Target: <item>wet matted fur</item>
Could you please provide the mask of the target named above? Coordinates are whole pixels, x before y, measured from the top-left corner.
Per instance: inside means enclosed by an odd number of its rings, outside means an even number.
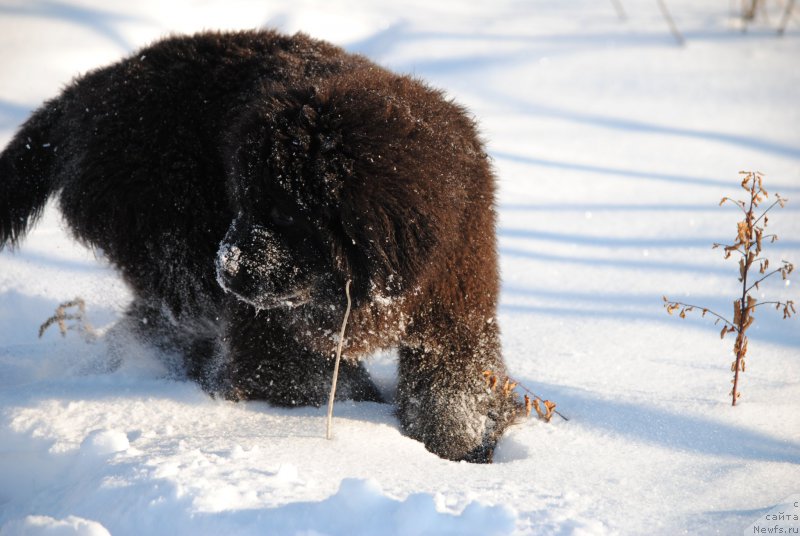
[[[388,72],[364,58],[300,34],[288,36],[269,31],[210,33],[164,39],[115,64],[83,75],[33,114],[0,156],[0,245],[15,246],[40,213],[49,197],[54,195],[73,234],[85,244],[102,249],[136,296],[122,324],[144,338],[182,353],[189,374],[209,390],[233,399],[262,399],[278,405],[321,405],[329,388],[335,339],[345,307],[344,283],[352,279],[353,309],[347,330],[339,394],[358,400],[381,400],[359,359],[380,348],[399,347],[397,411],[403,430],[438,455],[452,460],[490,461],[496,441],[517,414],[517,403],[484,385],[483,370],[504,376],[496,316],[499,283],[495,241],[494,178],[472,119],[466,111],[420,81]]]

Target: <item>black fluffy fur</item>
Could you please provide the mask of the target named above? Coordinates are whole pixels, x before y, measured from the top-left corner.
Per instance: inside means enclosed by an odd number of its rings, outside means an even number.
[[[378,348],[399,347],[398,414],[403,430],[439,456],[455,460],[490,462],[496,441],[518,412],[517,402],[485,387],[483,371],[504,375],[496,317],[498,281],[495,241],[494,178],[472,120],[465,111],[419,81],[391,73],[358,56],[300,34],[292,36],[262,31],[202,34],[161,40],[120,62],[82,76],[31,116],[0,156],[0,244],[15,247],[40,214],[48,198],[57,194],[61,211],[77,239],[104,251],[136,296],[122,324],[139,336],[182,353],[189,374],[209,390],[233,399],[263,399],[278,405],[322,404],[329,387],[335,338],[344,313],[346,280],[352,280],[354,305],[347,333],[339,394],[358,400],[381,400],[359,359]]]

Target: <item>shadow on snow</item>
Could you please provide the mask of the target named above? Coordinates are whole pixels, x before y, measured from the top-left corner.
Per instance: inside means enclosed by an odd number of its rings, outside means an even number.
[[[580,421],[580,425],[670,449],[693,452],[710,456],[721,456],[740,459],[796,464],[800,463],[800,444],[734,425],[696,415],[680,414],[663,409],[634,402],[604,399],[585,391],[553,385],[530,382],[523,378],[523,382],[536,392],[546,392],[551,399],[558,400],[560,407],[569,408],[571,423]]]
[[[85,28],[112,42],[122,50],[127,51],[132,50],[132,44],[124,38],[122,33],[116,28],[117,24],[131,22],[138,23],[149,22],[142,17],[117,13],[111,11],[78,6],[70,3],[53,0],[33,0],[21,5],[0,5],[0,14],[7,16],[15,16],[34,17],[68,22]]]

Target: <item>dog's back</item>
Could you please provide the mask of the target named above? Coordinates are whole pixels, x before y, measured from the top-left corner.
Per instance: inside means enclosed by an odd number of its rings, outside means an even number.
[[[164,39],[115,64],[91,72],[75,80],[59,97],[44,104],[22,127],[0,156],[0,247],[17,244],[39,216],[49,197],[59,192],[60,208],[75,237],[90,246],[101,248],[138,295],[154,294],[179,315],[208,301],[217,302],[220,294],[213,268],[218,245],[233,217],[228,204],[225,180],[226,172],[221,151],[224,136],[237,117],[239,107],[246,106],[257,93],[275,91],[287,86],[314,86],[326,77],[363,64],[367,61],[304,35],[286,36],[270,31],[230,33],[210,33]]]

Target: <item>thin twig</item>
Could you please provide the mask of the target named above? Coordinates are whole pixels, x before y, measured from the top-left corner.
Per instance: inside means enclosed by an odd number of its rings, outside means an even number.
[[[349,291],[351,280],[346,281],[345,291],[347,299],[347,308],[342,322],[337,349],[335,364],[328,404],[327,420],[326,439],[330,440],[332,437],[332,425],[333,407],[337,382],[345,331],[351,308],[351,299]]]
[[[785,269],[783,268],[779,268],[767,274],[763,277],[754,283],[749,287],[748,286],[747,293],[748,293],[754,288],[755,288],[762,282],[766,279],[775,274],[781,272]]]
[[[543,403],[546,401],[540,397],[521,383],[508,375],[507,379],[515,384],[526,392],[531,395],[536,399]],[[557,410],[553,410],[553,413],[558,414],[564,421],[569,421],[569,419]]]
[[[746,215],[746,211],[744,202],[727,197],[723,197],[721,203],[720,201],[720,206],[722,206],[725,202],[729,201],[733,203]]]
[[[716,317],[728,325],[735,327],[735,326],[732,322],[708,308],[681,302],[674,302],[668,301],[669,304],[673,304],[678,305],[685,309],[689,308],[702,310],[706,314],[710,314]]]
[[[745,252],[741,251],[738,247],[733,247],[725,246],[725,244],[717,243],[713,243],[712,248],[713,249],[720,247],[722,247],[725,251],[727,253],[733,252],[733,251],[737,252],[744,257],[746,257],[747,256]],[[728,259],[727,255],[725,258]]]
[[[770,210],[783,201],[785,203],[784,199],[779,197],[778,199],[771,204],[768,208],[764,210],[760,216],[754,221],[753,226],[755,226]]]
[[[759,302],[747,308],[750,309],[754,309],[761,306],[765,305],[769,305],[786,306],[787,302],[773,301],[767,301],[763,302]]]
[[[667,22],[669,26],[671,32],[679,45],[684,45],[684,38],[678,29],[668,10],[664,0],[658,0],[658,4],[664,18]]]
[[[626,20],[627,16],[620,0],[610,0],[613,5],[615,9],[620,20]]]

